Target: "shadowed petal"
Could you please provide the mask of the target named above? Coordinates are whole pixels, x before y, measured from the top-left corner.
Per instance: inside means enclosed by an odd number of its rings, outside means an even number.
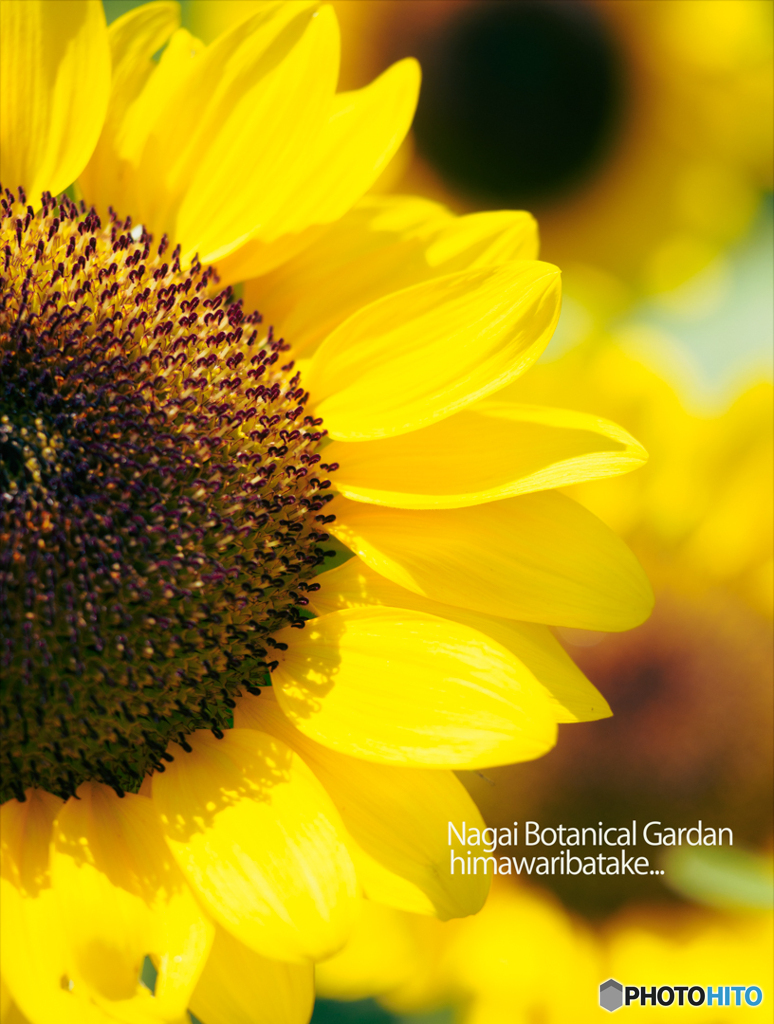
[[[354,558],[320,577],[321,590],[313,595],[313,608],[321,615],[344,608],[378,606],[401,607],[449,619],[467,625],[492,638],[515,655],[547,690],[557,724],[595,720],[612,715],[607,701],[578,668],[548,628],[543,625],[476,613],[460,607],[431,600],[404,589],[376,572],[358,558]]]
[[[536,360],[552,335],[559,313],[560,280],[557,268],[535,260],[511,262],[497,267],[469,270],[437,278],[389,295],[357,311],[325,340],[313,358],[306,383],[333,439],[361,441],[403,434],[444,418],[506,385]]]
[[[320,784],[300,758],[281,741],[251,729],[231,729],[220,742],[207,732],[191,734],[192,754],[171,746],[178,756],[165,773],[154,777],[153,800],[160,811],[168,843],[187,879],[218,923],[255,952],[300,964],[330,955],[346,941],[354,912],[356,884],[339,814]]]
[[[65,938],[75,984],[82,978],[104,1009],[118,1013],[125,1019],[149,1013],[174,1022],[185,1013],[191,993],[205,962],[212,939],[212,927],[198,905],[166,845],[156,811],[147,797],[128,794],[121,800],[108,786],[87,782],[78,789],[78,798],[69,800],[61,810],[54,825],[51,853],[52,886],[63,915]],[[158,969],[154,998],[139,982],[143,959],[152,954]]]
[[[207,1024],[307,1024],[311,1015],[314,998],[314,973],[311,965],[298,965],[267,959],[253,952],[223,929],[216,925],[215,941],[204,971],[191,1000],[191,1011]]]
[[[318,777],[339,811],[353,841],[351,847],[360,882],[367,898],[410,912],[428,914],[447,919],[477,912],[482,906],[489,888],[488,876],[449,874],[450,849],[459,855],[461,851],[448,843],[448,821],[468,821],[468,825],[481,828],[485,825],[472,799],[453,773],[370,763],[328,749],[299,732],[282,712],[271,690],[266,688],[259,697],[243,697],[235,712],[235,724],[268,731],[296,750]]]
[[[303,633],[289,628],[276,633],[277,640],[289,643],[288,652],[278,653],[279,666],[274,674],[274,688],[283,711],[301,732],[334,750],[379,763],[419,767],[472,768],[530,759],[545,752],[555,743],[556,728],[547,695],[526,667],[495,641],[462,624],[402,609],[362,608],[337,611],[309,622]]]
[[[328,507],[338,520],[328,528],[376,571],[409,590],[435,600],[491,615],[599,631],[623,631],[641,623],[651,611],[653,598],[646,576],[631,551],[607,526],[580,505],[556,491],[547,491],[461,509],[412,511],[355,503],[339,497]]]

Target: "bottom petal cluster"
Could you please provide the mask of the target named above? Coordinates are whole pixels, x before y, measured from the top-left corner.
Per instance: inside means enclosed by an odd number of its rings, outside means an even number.
[[[119,799],[109,786],[85,782],[67,803],[40,790],[29,790],[25,802],[11,800],[2,806],[2,924],[0,969],[13,1012],[34,1024],[124,1021],[130,1024],[184,1021],[188,1007],[207,1024],[239,1024],[243,1021],[302,1022],[308,1019],[313,999],[313,963],[335,954],[347,941],[366,897],[402,909],[447,918],[478,912],[487,895],[487,879],[448,876],[445,825],[449,815],[483,825],[473,802],[451,771],[424,771],[355,760],[320,744],[294,727],[268,690],[259,698],[245,698],[235,710],[235,726],[220,741],[206,730],[191,735],[191,752],[173,748],[176,758],[138,793]]]

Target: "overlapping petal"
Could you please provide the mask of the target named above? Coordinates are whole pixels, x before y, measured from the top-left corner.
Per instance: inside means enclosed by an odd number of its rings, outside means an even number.
[[[294,354],[308,358],[327,334],[362,307],[393,292],[426,280],[466,269],[498,265],[513,260],[536,259],[538,250],[537,228],[532,216],[522,211],[490,211],[457,217],[438,203],[412,196],[365,196],[352,210],[280,268],[245,284],[245,300],[249,306],[259,308],[276,330],[292,343]]]
[[[134,170],[130,155],[137,144],[131,137],[143,136],[153,112],[153,101],[157,99],[172,62],[166,56],[162,68],[151,59],[168,41],[180,24],[180,7],[170,0],[157,0],[134,9],[116,20],[108,29],[112,66],[110,101],[100,136],[90,160],[79,176],[79,185],[88,202],[94,205],[102,218],[106,217],[110,206],[123,213],[132,210],[136,204]],[[181,33],[177,37],[175,51],[185,35]],[[148,86],[152,77],[153,89]]]
[[[327,119],[338,72],[339,42],[336,22],[330,10],[316,13],[314,2],[268,4],[206,48],[183,29],[174,33],[158,64],[139,89],[142,71],[125,84],[119,71],[99,159],[105,169],[119,172],[115,180],[102,181],[103,192],[124,199],[130,212],[158,236],[165,231],[181,243],[184,258],[190,258],[196,250],[205,261],[232,250],[282,201],[283,194],[303,175],[302,149],[318,136]],[[110,28],[114,49],[122,53],[127,37],[135,36],[138,48],[152,15],[142,10],[127,15]],[[86,187],[96,179],[91,168],[83,178]],[[255,159],[268,151],[273,159]],[[139,68],[148,71],[144,59]]]
[[[553,266],[537,261],[514,261],[495,268],[474,269],[446,275],[389,295],[361,309],[327,337],[314,356],[306,379],[318,413],[323,417],[331,437],[338,440],[361,441],[400,435],[440,420],[505,386],[538,358],[554,330],[559,312],[559,271]]]
[[[337,497],[329,508],[338,518],[330,530],[376,571],[409,590],[435,600],[491,615],[591,630],[620,631],[634,627],[649,615],[654,597],[644,573],[628,547],[596,517],[575,502],[556,491],[546,491],[462,509],[418,511],[386,508]]]
[[[380,606],[393,607],[397,606],[449,619],[466,625],[495,640],[522,662],[547,690],[557,724],[595,720],[610,716],[611,712],[606,700],[574,663],[548,628],[543,625],[477,613],[454,605],[444,604],[418,595],[397,585],[372,569],[359,558],[353,558],[324,575],[322,589],[313,596],[313,606],[320,616],[343,608]]]
[[[201,910],[166,845],[154,806],[146,797],[129,794],[119,800],[110,788],[93,782],[80,786],[77,799],[66,802],[54,824],[50,862],[52,887],[62,915],[69,973],[75,984],[84,983],[102,1007],[124,1021],[143,1024],[149,1014],[160,1020],[176,1022],[184,1015],[192,992],[206,961],[212,939],[212,926]],[[144,958],[151,955],[158,970],[154,996],[139,982]]]
[[[432,771],[370,763],[328,749],[299,732],[283,714],[271,690],[266,689],[259,698],[245,697],[237,705],[234,724],[266,731],[284,741],[300,755],[317,776],[338,809],[352,841],[350,847],[364,894],[370,899],[413,913],[431,914],[446,919],[476,912],[482,906],[489,887],[489,877],[482,875],[449,874],[450,849],[459,855],[458,844],[448,845],[448,821],[467,821],[469,827],[483,827],[484,823],[470,796],[451,771]]]
[[[253,952],[223,929],[216,925],[214,943],[204,971],[191,1000],[191,1011],[207,1024],[308,1024],[314,999],[314,979],[312,966],[287,963],[265,958]]]
[[[336,751],[379,763],[422,767],[471,768],[513,762],[538,757],[555,743],[556,727],[547,694],[527,668],[496,642],[462,624],[402,609],[363,608],[337,611],[310,622],[304,631],[282,630],[276,635],[279,642],[288,642],[288,652],[278,653],[280,664],[274,674],[274,686],[281,709],[301,732]]]
[[[369,901],[363,901],[362,911],[349,942],[339,954],[317,966],[315,979],[318,993],[324,998],[344,1000],[356,1000],[385,993],[408,981],[415,972],[420,951],[418,939],[411,926],[416,920]]]
[[[335,95],[339,53],[338,27],[332,10],[310,0],[264,3],[206,47],[182,28],[171,34],[177,19],[176,4],[149,4],[120,18],[110,29],[114,69],[110,108],[99,145],[80,182],[86,196],[104,215],[109,204],[131,214],[158,236],[165,232],[181,243],[184,262],[197,253],[205,263],[218,261],[221,280],[237,280],[269,270],[309,243],[316,229],[338,218],[366,191],[392,157],[407,132],[416,102],[419,80],[418,65],[412,59],[399,62],[363,90]],[[158,65],[149,60],[151,54],[169,38]]]
[[[97,0],[3,0],[0,7],[0,179],[7,188],[25,187],[30,203],[38,209],[42,191],[58,194],[72,183],[86,165],[97,142],[107,107],[110,88],[110,54],[102,4]]]
[[[393,65],[368,86],[356,91],[335,95],[329,116],[315,145],[310,145],[304,164],[305,178],[276,212],[239,251],[219,263],[219,275],[225,282],[245,280],[266,273],[287,259],[291,253],[304,248],[313,236],[308,233],[342,216],[372,184],[393,156],[409,128],[417,101],[419,82],[419,66],[413,59],[406,59]]]
[[[6,1018],[10,1011],[12,1004],[12,999],[9,991],[5,983],[0,975],[0,1021],[5,1024]]]
[[[165,133],[153,135],[140,167],[141,173],[152,165],[171,168],[180,200],[174,223],[174,234],[182,243],[184,259],[197,251],[205,262],[215,262],[232,252],[256,231],[277,222],[280,212],[307,177],[306,154],[319,140],[327,122],[338,76],[339,52],[338,24],[331,8],[325,6],[311,15],[301,37],[295,42],[297,16],[284,33],[277,34],[259,57],[246,54],[231,82],[222,80],[228,63],[212,59],[185,86],[186,101],[211,109],[213,139],[208,139],[200,129],[184,140],[184,151],[178,156],[171,148]],[[244,31],[238,27],[202,53],[202,62],[221,50],[233,38],[235,57],[243,48]],[[246,73],[257,79],[255,86],[246,90],[238,78]],[[276,50],[292,43],[296,43],[278,63]]]
[[[33,1024],[47,1024],[52,1020],[66,1024],[111,1024],[114,1019],[91,1001],[90,994],[83,984],[71,986],[68,976],[68,961],[62,919],[57,899],[52,889],[48,863],[53,822],[63,802],[41,790],[29,790],[25,802],[7,801],[0,810],[0,836],[2,847],[2,866],[0,880],[0,970],[16,1008]]]
[[[326,451],[326,459],[339,465],[335,478],[338,491],[353,500],[403,508],[457,508],[628,472],[647,460],[645,451],[631,436],[611,422],[582,413],[499,401],[496,397],[416,432],[372,442],[334,442]]]
[[[209,733],[192,734],[193,753],[187,754],[173,746],[179,755],[163,774],[154,777],[153,800],[161,815],[167,841],[183,873],[213,918],[226,930],[256,953],[302,964],[332,954],[345,942],[355,910],[356,882],[340,817],[325,791],[301,759],[282,741],[251,729],[231,729],[220,742]]]

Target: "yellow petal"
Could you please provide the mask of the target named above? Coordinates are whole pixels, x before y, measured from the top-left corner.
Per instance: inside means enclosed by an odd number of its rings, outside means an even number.
[[[1,976],[0,977],[0,1022],[4,1023],[12,1005],[12,999],[9,991]]]
[[[329,960],[317,965],[315,973],[316,990],[321,997],[342,1000],[356,1000],[380,995],[408,981],[416,971],[416,964],[420,954],[416,938],[406,916],[364,899],[361,912],[350,940],[341,952]]]
[[[313,596],[313,606],[316,613],[322,615],[344,608],[373,606],[402,607],[450,619],[468,626],[494,639],[523,662],[547,691],[557,724],[594,720],[611,716],[611,711],[605,699],[574,663],[547,627],[542,625],[480,614],[453,605],[445,604],[414,594],[380,575],[357,557],[318,577],[322,589]]]
[[[275,272],[245,284],[245,298],[247,305],[261,310],[269,323],[292,344],[295,354],[311,355],[322,339],[358,309],[393,292],[432,278],[462,270],[502,264],[510,260],[535,259],[537,255],[537,233],[534,218],[522,211],[493,211],[456,217],[439,204],[413,196],[367,196],[319,238]],[[228,280],[241,279],[229,269]]]
[[[340,465],[334,479],[338,491],[350,499],[401,508],[456,508],[627,472],[642,464],[647,457],[643,448],[625,430],[601,418],[571,411],[501,402],[496,398],[423,429],[394,438],[351,444],[335,441],[326,451],[326,460]]]
[[[452,615],[491,636],[518,657],[547,689],[557,723],[565,724],[598,720],[613,715],[608,702],[575,664],[548,627],[535,623],[483,616],[458,609]]]
[[[313,148],[328,119],[338,73],[339,42],[336,18],[328,7],[315,13],[307,3],[271,6],[218,39],[192,62],[192,68],[157,120],[147,142],[138,170],[151,224],[160,224],[181,243],[184,260],[198,252],[203,262],[213,262],[228,255],[274,216],[306,173],[305,155]],[[152,203],[157,188],[166,193],[163,203]]]
[[[275,271],[245,284],[245,301],[248,307],[258,308],[279,334],[291,341],[296,354],[309,355],[323,338],[359,308],[389,293],[422,280],[428,275],[424,251],[440,225],[452,220],[452,214],[439,204],[417,197],[391,196],[366,196],[347,214],[312,241]]]
[[[71,976],[77,985],[82,979],[102,1007],[122,1020],[141,1023],[150,1012],[162,1020],[177,1021],[185,1013],[191,993],[203,968],[212,938],[212,926],[202,913],[166,845],[155,808],[147,798],[130,794],[120,800],[109,787],[87,782],[80,787],[76,799],[67,802],[55,821],[51,851],[51,882],[62,913]],[[159,969],[154,998],[139,981],[144,957],[150,955]]]
[[[312,966],[292,964],[264,958],[249,949],[220,927],[216,926],[215,941],[205,969],[191,1000],[191,1011],[207,1024],[307,1024],[311,1014],[314,998],[314,978]]]
[[[74,181],[88,161],[101,131],[110,92],[110,55],[102,3],[97,0],[25,0],[21,2],[4,1],[0,5],[0,179],[7,188],[25,187],[30,203],[38,207],[42,191],[58,194]]]
[[[160,174],[158,180],[149,183],[139,171],[139,166],[149,139],[174,94],[195,70],[197,60],[203,49],[203,44],[184,29],[178,29],[172,35],[158,62],[152,65],[152,71],[138,94],[128,106],[117,127],[113,141],[121,171],[116,201],[128,204],[122,213],[127,211],[135,215],[156,233],[163,231],[164,224],[157,214],[157,210],[165,211],[168,198],[168,187]],[[126,17],[148,11],[146,5]],[[144,65],[140,61],[137,69],[139,74]]]
[[[498,210],[477,212],[454,218],[443,226],[426,250],[425,256],[428,266],[438,273],[449,273],[459,270],[498,266],[510,261],[537,260],[539,247],[537,224],[533,216],[526,211],[512,210]]]
[[[550,265],[536,261],[515,261],[502,266],[449,274],[387,296],[358,311],[328,337],[315,354],[307,381],[318,411],[333,439],[359,441],[399,435],[442,419],[504,386],[527,368],[542,352],[554,329],[559,311],[559,271]]]
[[[363,89],[336,95],[302,188],[287,208],[265,231],[266,241],[285,233],[299,232],[312,224],[332,222],[342,216],[376,179],[399,147],[411,124],[419,92],[420,74],[418,63],[410,57],[394,64]]]
[[[157,65],[116,126],[112,141],[121,169],[121,196],[132,203],[128,211],[157,235],[166,232],[181,241],[186,253],[197,240],[182,238],[178,222],[182,204],[187,201],[189,216],[198,197],[191,194],[196,177],[210,168],[218,152],[223,158],[223,167],[241,155],[240,175],[218,194],[215,217],[210,209],[206,220],[218,222],[233,216],[234,204],[245,203],[246,192],[241,179],[271,162],[256,160],[254,118],[266,114],[266,103],[283,83],[290,85],[278,109],[270,109],[261,138],[263,144],[276,145],[279,154],[307,113],[323,125],[335,83],[338,49],[335,37],[327,74],[321,74],[318,92],[310,94],[308,107],[294,112],[299,115],[277,125],[287,104],[298,99],[294,84],[285,80],[299,70],[299,57],[308,63],[321,33],[316,29],[309,31],[315,3],[299,0],[294,3],[263,4],[248,20],[206,47],[183,29],[173,34]],[[330,29],[330,17],[322,19]],[[143,22],[148,15],[135,15]],[[138,75],[145,64],[139,61]]]
[[[354,913],[356,882],[339,815],[322,787],[300,758],[279,740],[250,729],[231,729],[221,742],[205,731],[189,738],[195,752],[187,755],[174,746],[176,761],[154,779],[153,798],[161,813],[167,840],[185,875],[218,924],[255,952],[298,963],[330,956],[345,942]]]
[[[112,75],[110,101],[100,137],[89,163],[79,177],[79,184],[87,203],[96,207],[101,217],[106,218],[109,205],[123,215],[133,211],[135,203],[132,188],[133,167],[124,154],[125,137],[131,130],[132,119],[140,112],[136,109],[144,102],[139,99],[151,76],[155,74],[156,86],[160,81],[156,63],[151,59],[166,43],[179,24],[180,10],[178,3],[159,0],[130,11],[111,24],[108,30],[112,62]],[[143,119],[145,132],[148,126],[147,110]]]
[[[217,4],[209,0],[187,0],[187,19],[196,35],[208,43],[243,20],[269,4],[276,4],[278,0],[217,0]]]
[[[295,729],[280,709],[272,692],[266,688],[259,697],[243,697],[235,712],[235,723],[269,732],[291,746],[308,764],[334,802],[353,841],[351,849],[363,891],[368,898],[408,912],[436,915],[444,920],[477,912],[485,901],[490,879],[482,875],[450,875],[450,851],[461,854],[456,839],[451,847],[448,842],[448,821],[466,821],[469,827],[483,828],[484,823],[470,796],[452,772],[426,770],[369,763],[323,747]]]
[[[492,897],[482,913],[451,936],[446,951],[446,969],[463,991],[473,992],[499,1005],[500,1010],[510,1009],[510,1017],[502,1012],[490,1018],[485,1012],[475,1018],[479,1021],[549,1021],[573,1024],[604,1019],[600,1010],[593,1004],[589,1013],[576,1014],[577,992],[598,983],[600,964],[600,941],[591,931],[571,918],[556,900],[540,890],[501,884],[499,879],[493,887]]]
[[[274,674],[274,688],[281,708],[299,731],[334,750],[377,763],[419,767],[473,768],[530,759],[541,755],[555,743],[556,728],[545,692],[527,669],[499,644],[463,625],[406,610],[368,608],[338,611],[311,621],[304,631],[282,630],[276,636],[289,650],[277,654],[279,665]]]
[[[314,224],[298,233],[283,235],[270,242],[263,241],[257,233],[243,241],[238,248],[217,263],[217,271],[220,281],[225,284],[240,283],[258,273],[264,274],[294,258],[328,230],[325,224]],[[253,304],[250,308],[257,308],[257,304]]]
[[[35,1024],[23,1014],[15,1003],[11,1003],[6,1011],[0,1015],[0,1021],[3,1024]]]
[[[67,959],[62,920],[57,899],[52,890],[48,867],[53,821],[62,804],[60,800],[42,791],[28,789],[25,802],[7,801],[0,810],[1,863],[0,890],[0,972],[17,1009],[33,1024],[114,1024],[115,1019],[91,1002],[90,993],[83,984],[70,986],[67,971]]]
[[[623,542],[597,518],[580,505],[556,491],[546,491],[462,509],[413,511],[356,503],[338,496],[329,507],[338,520],[327,528],[376,571],[416,594],[491,615],[599,631],[623,631],[645,621],[653,605],[652,591],[640,565]]]
[[[226,281],[244,280],[267,272],[288,258],[288,235],[297,237],[313,226],[327,224],[341,217],[374,182],[396,151],[409,128],[416,104],[419,85],[419,67],[413,59],[397,62],[368,86],[357,91],[335,95],[331,112],[315,148],[306,153],[304,164],[305,174],[272,217],[262,224],[258,236],[218,265],[219,276]]]

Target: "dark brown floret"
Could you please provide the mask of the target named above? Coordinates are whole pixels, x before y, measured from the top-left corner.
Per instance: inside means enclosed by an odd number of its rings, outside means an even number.
[[[0,682],[2,801],[35,785],[67,798],[83,780],[98,779],[122,791],[136,791],[146,774],[163,768],[168,742],[205,727],[218,734],[229,727],[236,694],[263,686],[273,665],[274,630],[303,623],[302,609],[319,565],[329,482],[319,476],[321,421],[304,414],[307,396],[291,363],[280,365],[287,346],[261,327],[259,314],[246,315],[229,290],[217,291],[212,270],[180,268],[179,253],[115,218],[104,228],[94,212],[45,195],[42,210],[35,214],[20,189],[18,198],[5,191],[0,216]]]

